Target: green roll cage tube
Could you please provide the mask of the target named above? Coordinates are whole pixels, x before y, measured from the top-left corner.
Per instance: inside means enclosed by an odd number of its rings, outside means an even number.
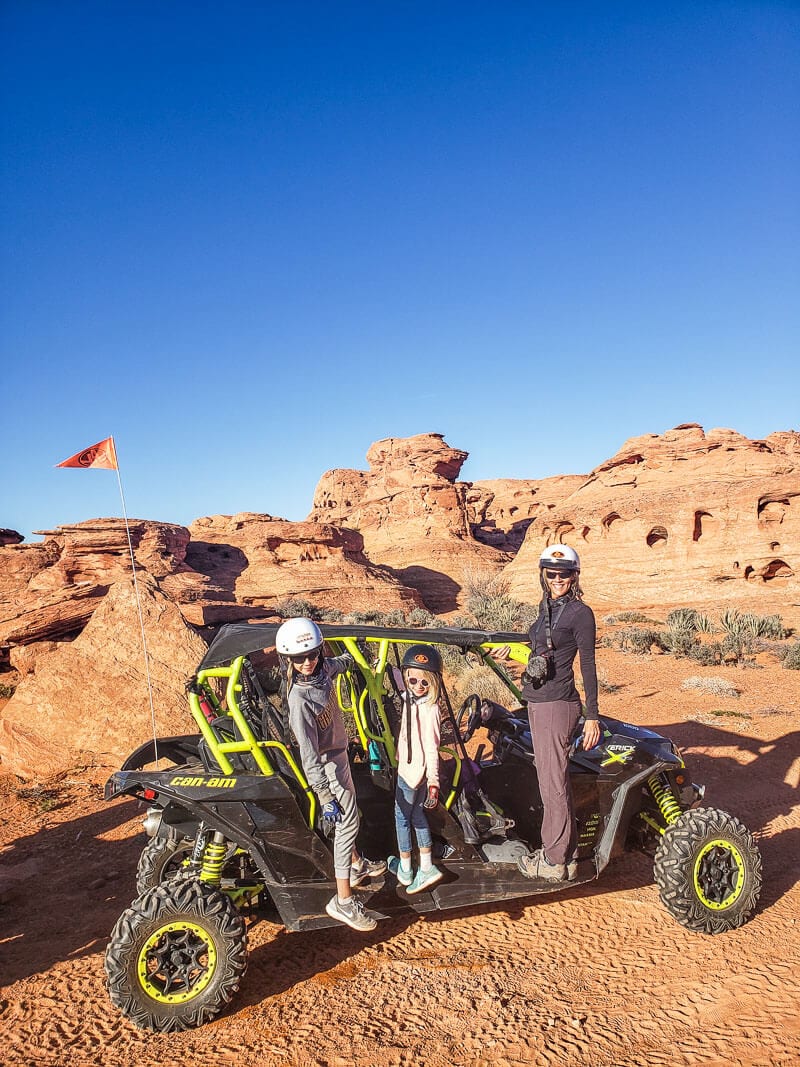
[[[269,749],[280,753],[308,799],[308,823],[313,828],[317,817],[317,801],[298,762],[284,742],[257,737],[241,705],[240,697],[244,688],[241,678],[246,656],[238,656],[229,665],[201,670],[187,695],[192,716],[222,772],[227,776],[235,773],[229,755],[250,754],[261,774],[268,778],[278,772],[269,757]],[[363,689],[354,684],[351,670],[337,676],[336,685],[337,701],[343,713],[352,716],[362,749],[366,757],[370,741],[382,747],[391,768],[398,766],[395,745],[384,704],[388,694],[384,683],[392,644],[412,644],[412,639],[379,637],[360,639],[377,646],[375,663],[369,663],[355,637],[337,637],[326,640],[338,655],[342,649],[350,653],[364,683]],[[470,647],[504,682],[521,702],[521,692],[490,655],[492,649],[506,647],[510,659],[523,664],[527,662],[529,647],[521,643],[505,643],[497,641]],[[443,804],[449,810],[457,794],[465,751],[457,732],[457,744],[461,744],[462,752],[450,746],[442,746],[439,752],[454,759],[456,764],[450,790]],[[217,717],[228,716],[234,724],[240,739],[222,740],[215,731],[201,705],[201,697]],[[380,733],[369,729],[367,703],[372,705],[380,725]],[[225,696],[220,700],[212,683],[214,679],[225,679]]]

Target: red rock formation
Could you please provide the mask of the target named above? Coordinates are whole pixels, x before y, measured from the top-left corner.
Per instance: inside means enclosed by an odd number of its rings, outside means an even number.
[[[556,507],[586,480],[584,475],[565,475],[538,480],[516,479],[501,479],[477,481],[467,486],[466,501],[470,526],[476,539],[513,555],[519,550],[529,526],[537,516],[543,516]]]
[[[800,433],[780,432],[754,442],[727,428],[706,432],[696,424],[684,424],[664,434],[631,438],[614,457],[597,467],[576,490],[546,515],[537,515],[530,525],[522,548],[505,572],[517,597],[538,588],[538,555],[546,545],[560,540],[573,546],[581,556],[585,587],[593,598],[626,605],[733,600],[755,604],[765,585],[797,595],[800,559]]]
[[[345,612],[374,610],[377,605],[382,610],[410,610],[422,603],[415,590],[405,587],[387,571],[370,563],[364,555],[362,536],[357,532],[325,523],[295,523],[265,515],[244,513],[234,516],[217,516],[199,519],[190,527],[192,539],[186,558],[193,568],[209,576],[218,586],[228,590],[236,602],[254,612],[274,609],[281,601],[300,596],[320,608],[335,607]]]
[[[0,753],[3,769],[27,778],[41,778],[60,770],[88,762],[117,766],[135,746],[152,736],[152,720],[139,619],[132,581],[124,579],[113,585],[78,638],[37,659],[35,674],[24,677],[0,717]],[[138,582],[158,734],[162,736],[194,732],[182,684],[195,670],[206,649],[205,642],[187,625],[177,607],[160,593],[153,579],[143,575]]]
[[[130,545],[124,520],[105,517],[44,532],[45,541],[41,544],[0,547],[0,643],[22,644],[76,634],[82,629],[113,583],[131,576],[130,544],[132,545],[138,571],[160,578],[172,573],[190,570],[184,561],[189,534],[183,526],[129,519]]]
[[[372,445],[367,454],[370,471],[332,470],[323,475],[317,487],[309,520],[318,523],[335,523],[358,531],[362,535],[365,555],[373,562],[392,568],[402,582],[419,590],[429,608],[442,613],[458,607],[465,568],[496,570],[509,558],[477,541],[473,535],[467,498],[469,484],[455,481],[468,453],[446,446],[441,434],[430,433],[407,438],[388,438]]]

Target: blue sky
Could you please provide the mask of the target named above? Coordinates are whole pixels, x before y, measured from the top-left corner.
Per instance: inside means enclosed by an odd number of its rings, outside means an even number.
[[[25,534],[122,511],[113,472],[56,470],[53,464],[111,434],[116,438],[128,516],[188,524],[203,515],[252,511],[303,519],[321,473],[336,466],[366,469],[365,452],[379,438],[434,432],[471,454],[461,473],[466,480],[588,472],[634,435],[663,432],[684,421],[732,428],[751,437],[800,427],[800,196],[800,8],[790,3],[244,3],[4,0],[1,11],[0,242],[1,327],[0,524]]]

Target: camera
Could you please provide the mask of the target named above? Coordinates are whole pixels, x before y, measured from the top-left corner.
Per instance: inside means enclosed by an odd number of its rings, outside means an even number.
[[[538,689],[547,680],[550,670],[550,660],[548,656],[536,655],[532,653],[529,657],[528,661],[522,676],[522,680],[523,684],[530,684],[534,689]]]

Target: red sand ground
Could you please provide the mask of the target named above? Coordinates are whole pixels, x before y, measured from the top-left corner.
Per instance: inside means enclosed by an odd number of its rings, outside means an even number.
[[[311,934],[291,934],[264,920],[250,928],[250,965],[239,996],[220,1019],[196,1031],[168,1036],[135,1030],[110,1004],[104,991],[102,961],[109,931],[133,894],[142,813],[131,799],[105,805],[101,793],[107,769],[74,770],[37,785],[2,778],[2,826],[0,1064],[136,1067],[168,1063],[199,1067],[211,1064],[396,1067],[514,1067],[519,1064],[666,1067],[730,1065],[789,1067],[800,1062],[800,886],[800,672],[782,670],[772,658],[764,669],[706,668],[670,657],[634,657],[601,648],[598,659],[605,676],[621,688],[601,695],[602,711],[663,731],[680,745],[697,781],[707,784],[707,803],[738,815],[756,835],[764,860],[764,886],[758,914],[740,930],[714,937],[691,934],[678,925],[660,904],[649,859],[632,853],[615,862],[596,884],[505,906],[488,906],[381,924],[370,936],[339,928]],[[739,700],[680,690],[686,676],[724,676],[741,688]]]

